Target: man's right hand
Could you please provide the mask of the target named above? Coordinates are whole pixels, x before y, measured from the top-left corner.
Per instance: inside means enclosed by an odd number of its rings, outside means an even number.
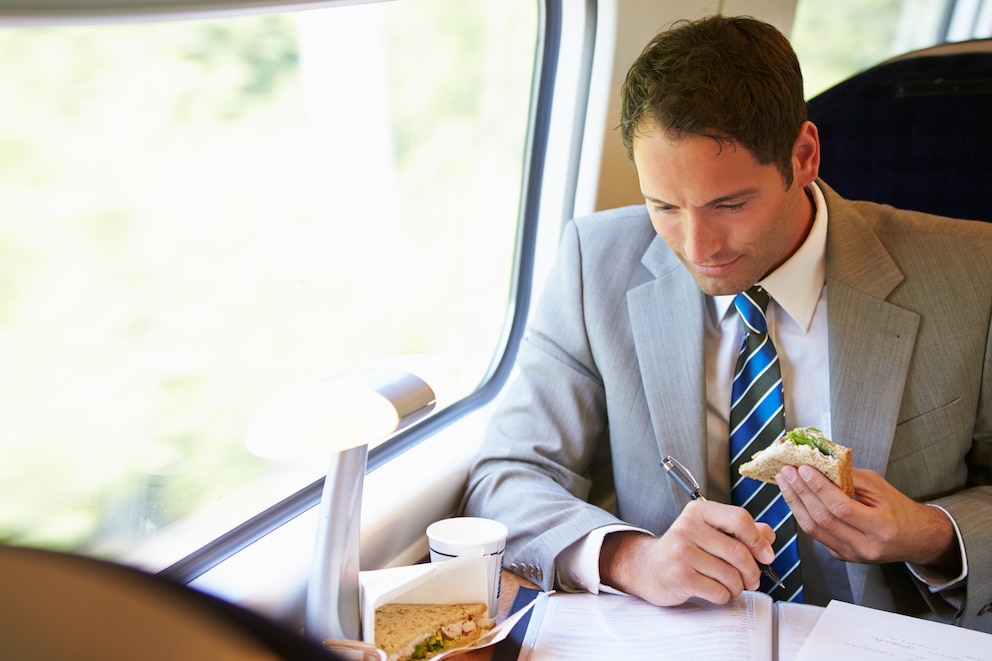
[[[688,504],[669,529],[659,538],[633,530],[607,534],[600,555],[600,574],[602,583],[660,606],[679,605],[694,597],[716,604],[726,603],[746,589],[756,590],[760,581],[758,562],[768,564],[775,558],[771,543],[776,535],[769,525],[756,522],[743,508],[711,501],[693,501]]]

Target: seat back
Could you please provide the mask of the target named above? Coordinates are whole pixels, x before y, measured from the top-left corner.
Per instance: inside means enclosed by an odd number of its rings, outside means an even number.
[[[818,126],[821,142],[821,177],[844,197],[890,204],[897,207],[959,218],[992,221],[992,205],[988,199],[992,186],[992,40],[986,39],[934,47],[895,58],[858,74],[811,99],[807,105],[810,120]]]

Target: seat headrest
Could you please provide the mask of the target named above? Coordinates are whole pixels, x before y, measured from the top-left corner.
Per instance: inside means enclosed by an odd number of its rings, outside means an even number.
[[[821,177],[843,196],[953,217],[992,221],[992,211],[986,198],[992,179],[992,40],[979,40],[924,50],[889,60],[856,75],[811,99],[807,104],[809,119],[818,126],[821,140]]]

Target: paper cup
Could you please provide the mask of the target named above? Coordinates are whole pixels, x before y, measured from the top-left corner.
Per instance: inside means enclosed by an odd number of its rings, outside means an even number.
[[[501,584],[501,577],[506,539],[509,529],[503,524],[493,520],[474,517],[455,517],[433,523],[427,529],[431,562],[440,562],[456,557],[471,555],[488,557],[488,578],[489,618],[496,618]]]

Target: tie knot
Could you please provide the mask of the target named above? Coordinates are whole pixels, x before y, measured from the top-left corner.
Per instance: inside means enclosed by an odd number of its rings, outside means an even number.
[[[734,304],[740,315],[745,325],[746,332],[750,334],[754,333],[763,335],[767,333],[767,324],[765,313],[769,300],[768,294],[759,286],[755,286],[737,295],[734,300]]]

